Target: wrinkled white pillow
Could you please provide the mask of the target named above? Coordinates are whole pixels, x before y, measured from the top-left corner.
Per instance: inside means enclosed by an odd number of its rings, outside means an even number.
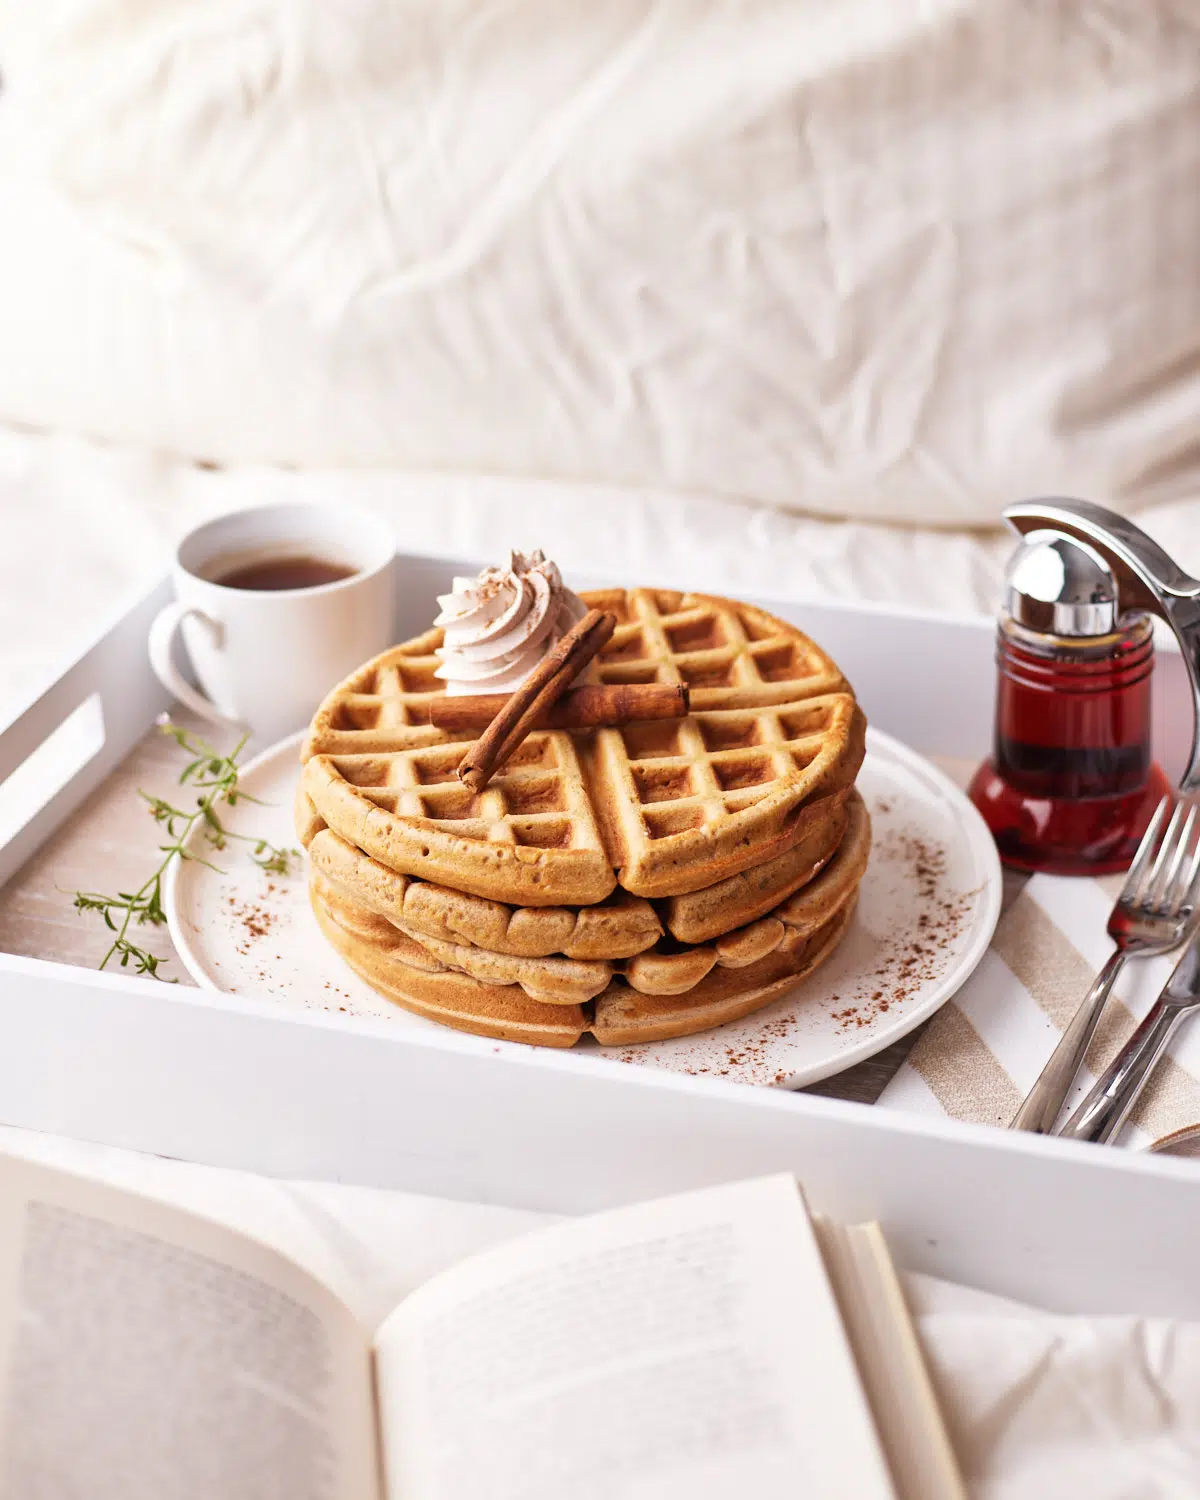
[[[1200,470],[1200,13],[1188,0],[1080,0],[1071,6],[980,0],[277,0],[0,0],[0,419],[61,427],[219,460],[422,467],[690,488],[825,514],[962,525],[990,522],[1008,501],[1037,491],[1081,494],[1126,508],[1187,495]]]

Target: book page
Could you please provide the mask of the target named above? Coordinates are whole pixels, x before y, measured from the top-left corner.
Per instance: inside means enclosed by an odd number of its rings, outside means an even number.
[[[26,1162],[0,1158],[0,1496],[37,1500],[70,1496],[98,1500],[371,1500],[379,1494],[369,1341],[346,1307],[298,1267],[266,1247],[182,1211]]]
[[[881,1500],[894,1494],[799,1189],[789,1176],[708,1190],[559,1225],[464,1263],[421,1287],[388,1319],[375,1340],[385,1470],[390,1500],[697,1500],[740,1492],[759,1500],[834,1497]]]

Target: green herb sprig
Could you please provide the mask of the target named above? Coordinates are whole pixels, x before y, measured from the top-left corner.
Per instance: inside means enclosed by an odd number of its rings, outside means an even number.
[[[174,858],[195,860],[215,870],[217,866],[184,848],[195,825],[200,824],[205,841],[217,852],[225,849],[231,839],[250,844],[250,856],[267,874],[287,875],[299,854],[293,848],[277,848],[264,839],[232,832],[222,822],[217,808],[259,801],[240,789],[238,759],[249,736],[244,736],[230,753],[224,755],[196,735],[164,718],[158,727],[193,758],[179,775],[179,783],[197,791],[194,810],[178,808],[163,798],[139,791],[155,822],[165,830],[169,842],[158,845],[164,859],[138,890],[110,895],[76,890],[73,905],[80,912],[99,912],[114,938],[98,967],[102,970],[116,957],[122,967],[157,978],[161,959],[136,943],[130,935],[130,926],[162,926],[167,920],[162,901],[162,881]]]

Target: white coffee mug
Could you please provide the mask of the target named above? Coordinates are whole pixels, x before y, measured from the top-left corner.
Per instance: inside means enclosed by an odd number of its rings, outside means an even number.
[[[149,636],[149,658],[159,680],[183,705],[209,720],[251,731],[260,743],[272,742],[305,726],[323,697],[358,665],[385,649],[393,640],[395,542],[390,528],[369,513],[347,505],[298,503],[265,506],[225,515],[196,528],[177,546],[172,573],[177,599],[158,614]],[[296,558],[314,559],[353,572],[333,582],[298,588],[234,587],[220,581],[249,567]],[[181,631],[200,692],[174,666],[173,644]]]

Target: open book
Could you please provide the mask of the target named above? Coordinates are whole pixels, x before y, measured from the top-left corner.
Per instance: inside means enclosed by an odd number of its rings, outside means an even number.
[[[882,1238],[876,1229],[814,1225],[791,1177],[762,1178],[560,1223],[461,1262],[418,1287],[374,1330],[363,1328],[331,1291],[277,1252],[220,1226],[142,1197],[17,1160],[0,1158],[0,1498],[10,1500],[546,1500],[706,1500],[712,1497],[938,1500],[963,1494],[919,1350]]]

